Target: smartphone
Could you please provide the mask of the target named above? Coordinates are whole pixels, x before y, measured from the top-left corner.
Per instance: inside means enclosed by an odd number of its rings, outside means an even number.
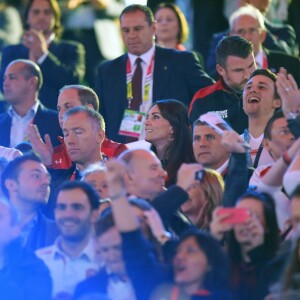
[[[204,172],[204,170],[200,170],[196,172],[195,175],[195,180],[197,180],[201,182],[202,182],[205,170]]]
[[[239,207],[235,208],[229,207],[230,208],[225,207],[224,208],[220,208],[218,211],[218,215],[227,214],[229,214],[229,216],[222,221],[222,223],[233,224],[240,224],[244,223],[249,220],[250,216],[251,216],[249,210],[245,208]]]

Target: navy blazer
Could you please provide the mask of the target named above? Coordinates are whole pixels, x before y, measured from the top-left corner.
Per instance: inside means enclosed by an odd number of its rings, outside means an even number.
[[[43,104],[49,108],[56,110],[57,106],[57,100],[59,91],[63,86],[73,84],[79,84],[83,79],[85,72],[85,51],[83,45],[79,43],[61,40],[55,40],[50,44],[48,55],[40,66],[43,76],[43,85],[39,94],[39,98]],[[29,49],[21,44],[13,45],[4,48],[2,55],[1,68],[0,73],[1,83],[6,68],[11,61],[18,59],[29,59]],[[3,90],[2,83],[0,88]]]
[[[165,99],[176,99],[182,102],[188,106],[193,97],[195,92],[201,88],[205,87],[214,83],[214,82],[203,70],[198,60],[193,53],[185,51],[179,51],[172,49],[161,48],[156,46],[154,71],[153,80],[153,102]],[[96,78],[96,85],[95,89],[100,101],[100,112],[104,118],[106,123],[106,133],[109,139],[124,143],[126,138],[117,134],[118,133],[124,111],[128,106],[126,80],[126,62],[129,55],[125,54],[113,60],[105,62],[99,66]]]
[[[49,134],[51,139],[52,145],[55,146],[60,144],[57,138],[58,136],[62,135],[61,129],[58,122],[58,114],[57,112],[47,108],[40,103],[36,114],[33,121],[33,124],[36,124],[39,130],[40,134],[43,139],[45,134]],[[12,120],[8,112],[0,114],[0,145],[6,147],[10,147],[10,132]]]

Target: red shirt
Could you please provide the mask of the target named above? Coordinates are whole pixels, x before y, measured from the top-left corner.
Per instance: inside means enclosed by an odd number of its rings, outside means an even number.
[[[57,169],[68,169],[72,166],[72,162],[68,154],[64,141],[63,137],[58,137],[58,138],[61,143],[62,144],[57,146],[53,149],[52,160],[52,165],[47,167]],[[126,145],[124,144],[115,142],[105,137],[100,150],[103,154],[109,158],[113,157],[117,157],[119,154],[128,149]]]

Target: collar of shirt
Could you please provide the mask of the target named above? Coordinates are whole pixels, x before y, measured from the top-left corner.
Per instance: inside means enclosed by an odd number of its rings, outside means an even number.
[[[217,169],[215,170],[220,174],[222,174],[227,167],[228,167],[229,160],[230,159],[226,160],[224,164],[222,165]]]
[[[264,66],[263,62],[264,54],[263,50],[260,50],[256,56],[255,58],[257,66],[260,68],[263,68],[263,64]]]
[[[34,214],[36,215],[22,228],[20,235],[22,242],[23,247],[25,245],[26,245],[28,238],[32,230],[37,226],[38,222],[38,214]]]
[[[142,54],[143,55],[138,56],[128,53],[128,56],[130,61],[132,73],[133,73],[136,67],[135,64],[136,59],[139,57],[141,58],[143,62],[142,64],[143,72],[145,69],[145,67],[149,67],[150,63],[155,51],[155,45],[153,45],[147,52]],[[143,73],[145,73],[144,71]]]
[[[47,40],[46,41],[47,45],[49,46],[51,43],[55,38],[55,33],[51,33]]]
[[[60,246],[61,241],[61,237],[58,237],[53,245],[53,249],[52,256],[53,254],[53,259],[68,259],[66,258],[73,260],[77,259],[86,260],[91,262],[95,262],[97,260],[96,256],[97,254],[97,250],[96,243],[92,236],[90,236],[88,242],[79,255],[75,258],[70,258],[61,248],[61,244]]]
[[[16,112],[12,106],[10,106],[8,110],[8,114],[9,114],[11,118],[16,118],[20,120],[21,119],[29,119],[33,118],[36,114],[39,106],[39,101],[36,101],[34,105],[30,108],[29,109],[24,117],[22,117]]]

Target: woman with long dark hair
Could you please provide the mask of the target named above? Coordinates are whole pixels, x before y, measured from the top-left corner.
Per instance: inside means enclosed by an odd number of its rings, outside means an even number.
[[[187,110],[183,103],[177,100],[171,99],[166,100],[160,100],[155,102],[148,113],[145,123],[145,127],[146,135],[145,140],[152,144],[152,149],[161,161],[163,168],[167,171],[168,179],[166,183],[166,187],[176,182],[176,175],[178,170],[182,163],[192,163],[196,162],[194,156],[192,145],[192,134],[189,125]]]
[[[228,249],[228,253],[232,268],[231,286],[234,293],[235,299],[242,300],[259,299],[259,290],[261,275],[264,268],[275,256],[279,246],[279,229],[276,217],[274,201],[272,197],[267,194],[261,193],[254,191],[249,191],[240,197],[237,202],[236,207],[246,209],[250,216],[243,222],[229,223],[225,220],[231,217],[231,211],[224,214],[220,214],[220,208],[215,210],[213,214],[213,220],[210,227],[212,234],[219,239],[224,239]]]

